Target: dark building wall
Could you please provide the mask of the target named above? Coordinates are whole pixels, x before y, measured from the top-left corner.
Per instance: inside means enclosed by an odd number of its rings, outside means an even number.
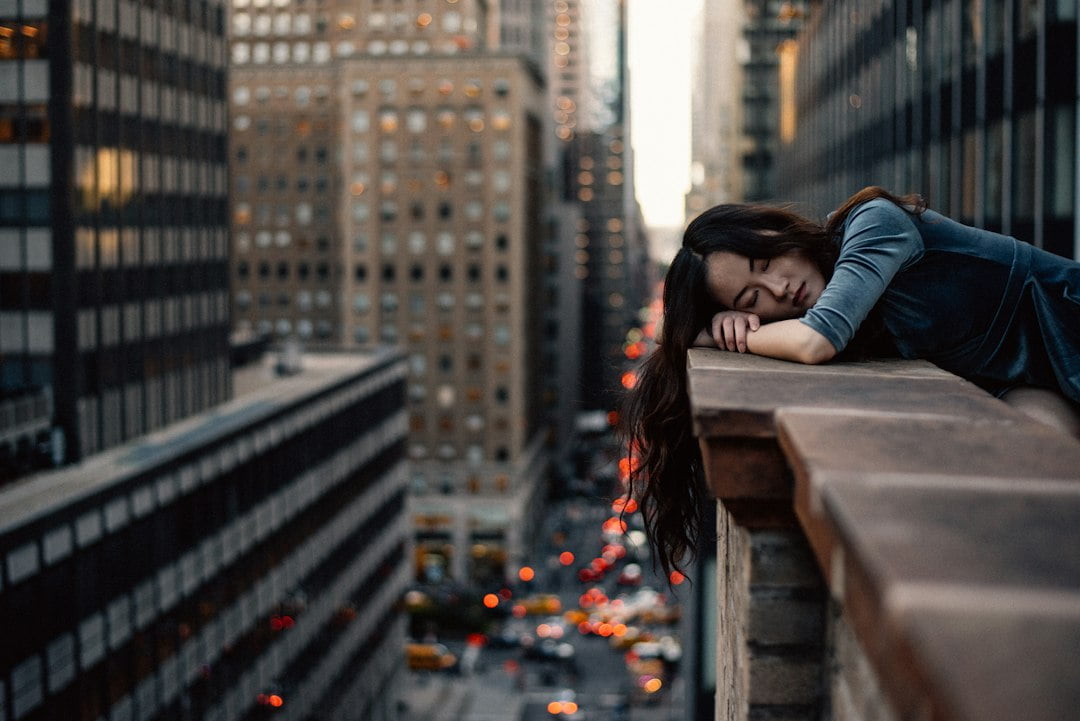
[[[354,360],[318,381],[306,382],[302,374],[155,436],[100,455],[93,469],[73,468],[34,478],[0,495],[0,613],[21,623],[8,626],[0,652],[0,720],[131,718],[154,719],[262,718],[258,701],[276,693],[291,705],[330,717],[345,698],[361,709],[373,702],[376,688],[390,686],[399,664],[386,664],[403,642],[404,627],[395,607],[410,576],[410,534],[405,517],[404,422],[404,363],[389,353],[365,363]]]
[[[792,142],[781,145],[777,196],[784,200],[801,201],[810,212],[822,216],[859,188],[874,183],[901,192],[922,192],[932,207],[968,223],[1011,234],[1062,255],[1076,257],[1076,209],[1077,8],[1074,2],[919,0],[866,3],[814,3],[806,31],[798,37],[797,134]]]

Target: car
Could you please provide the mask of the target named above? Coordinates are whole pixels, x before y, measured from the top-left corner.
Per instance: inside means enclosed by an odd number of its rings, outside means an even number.
[[[438,643],[406,643],[405,652],[408,667],[413,670],[430,670],[435,671],[452,669],[457,663],[457,657],[442,644]]]
[[[629,563],[623,569],[616,581],[618,585],[625,586],[640,586],[642,582],[643,576],[642,570],[640,565],[636,563]]]
[[[561,689],[554,694],[554,698],[547,705],[547,710],[553,717],[561,719],[576,719],[579,707],[576,701],[576,695],[574,691],[570,689]]]
[[[545,661],[572,661],[576,655],[576,651],[573,645],[567,642],[560,642],[550,638],[545,638],[525,648],[525,657]]]

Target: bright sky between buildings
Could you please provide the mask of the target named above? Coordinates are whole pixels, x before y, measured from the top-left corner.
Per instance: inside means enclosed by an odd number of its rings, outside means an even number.
[[[697,12],[701,0],[628,0],[628,59],[630,74],[631,141],[635,156],[635,186],[646,224],[650,227],[682,226],[684,222],[684,196],[689,187],[690,149],[690,102],[691,56],[694,39],[691,23]]]

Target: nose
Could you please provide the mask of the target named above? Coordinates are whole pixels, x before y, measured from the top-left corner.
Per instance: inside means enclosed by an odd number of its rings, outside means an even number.
[[[779,275],[765,273],[761,275],[761,281],[766,290],[779,299],[783,299],[787,294],[789,283],[788,279]]]

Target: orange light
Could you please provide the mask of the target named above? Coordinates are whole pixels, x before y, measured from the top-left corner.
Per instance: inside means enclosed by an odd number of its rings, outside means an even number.
[[[276,708],[283,706],[284,702],[282,696],[275,694],[269,695],[269,705]]]
[[[617,637],[623,637],[627,632],[627,625],[620,623],[613,625],[612,631],[613,635]]]
[[[632,389],[636,386],[637,380],[637,374],[633,371],[627,371],[621,375],[621,382],[624,388],[628,389]]]
[[[547,705],[547,709],[550,714],[555,715],[561,713],[562,709],[562,703],[557,701],[552,701]]]
[[[591,624],[587,621],[583,621],[578,624],[578,629],[581,634],[586,635],[591,632],[592,629]]]
[[[496,594],[490,593],[483,596],[483,603],[485,607],[490,608],[494,608],[498,606],[499,602],[499,598]]]
[[[643,686],[644,690],[649,693],[654,693],[658,691],[662,686],[662,681],[659,679],[654,677],[645,682]]]
[[[527,610],[525,606],[521,604],[515,604],[512,608],[512,614],[514,617],[519,619],[525,617]]]
[[[535,576],[535,572],[531,567],[525,566],[520,569],[518,573],[519,579],[526,582],[533,580]]]
[[[618,412],[613,410],[608,413],[607,416],[608,424],[613,427],[617,425],[619,421],[620,416]]]
[[[597,630],[597,634],[603,637],[610,637],[613,633],[613,628],[611,624],[607,623],[601,623]]]
[[[573,715],[578,710],[578,706],[574,701],[562,702],[562,709],[563,713],[567,715]]]
[[[682,584],[685,580],[685,575],[678,571],[672,571],[669,576],[670,582],[674,585],[678,585]]]
[[[567,566],[571,565],[575,561],[575,557],[573,553],[569,551],[565,551],[560,554],[559,558],[560,562],[563,566]]]

